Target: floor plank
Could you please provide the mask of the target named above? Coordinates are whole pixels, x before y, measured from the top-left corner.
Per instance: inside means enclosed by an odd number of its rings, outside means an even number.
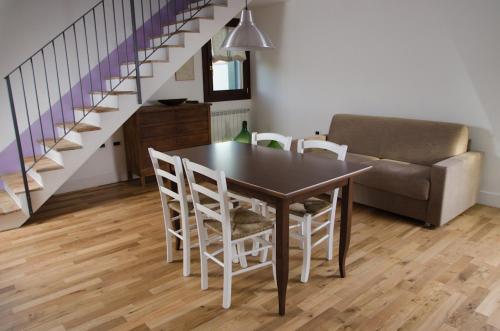
[[[500,209],[477,205],[446,226],[433,230],[423,228],[418,223],[399,216],[358,205],[354,208],[351,247],[347,261],[348,278],[340,279],[336,261],[325,261],[325,247],[321,246],[314,251],[309,284],[300,283],[301,254],[293,242],[290,254],[290,279],[287,300],[287,316],[277,316],[277,295],[270,268],[235,277],[233,284],[233,300],[231,310],[222,309],[222,271],[210,263],[209,290],[200,291],[198,253],[193,251],[192,277],[182,277],[181,252],[174,252],[175,262],[166,264],[161,208],[158,193],[153,183],[142,188],[138,182],[111,185],[53,197],[25,227],[0,233],[0,329],[13,330],[35,329],[44,330],[252,330],[447,330],[500,330]]]

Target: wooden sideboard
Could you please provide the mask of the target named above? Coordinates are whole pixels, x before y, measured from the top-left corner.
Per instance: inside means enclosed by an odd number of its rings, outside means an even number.
[[[178,106],[172,106],[154,105],[141,107],[124,125],[124,135],[127,165],[129,180],[135,175],[140,176],[142,185],[145,185],[145,177],[154,175],[153,169],[148,152],[148,148],[151,147],[162,152],[207,144],[211,144],[210,111],[210,104],[204,103],[194,104],[186,103]]]

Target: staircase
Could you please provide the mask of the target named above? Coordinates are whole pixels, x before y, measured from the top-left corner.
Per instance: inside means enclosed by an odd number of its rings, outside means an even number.
[[[0,154],[2,162],[0,169],[3,191],[0,185],[0,231],[21,227],[38,208],[66,182],[103,143],[190,58],[216,33],[244,7],[245,0],[102,0],[76,21],[5,77],[8,89],[16,141]]]

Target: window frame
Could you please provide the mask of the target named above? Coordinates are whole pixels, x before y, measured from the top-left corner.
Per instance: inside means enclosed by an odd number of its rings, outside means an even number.
[[[202,62],[204,97],[204,102],[215,102],[237,100],[251,99],[250,60],[250,52],[246,50],[246,61],[244,61],[242,70],[243,76],[243,89],[224,90],[216,91],[213,90],[212,59],[211,39],[202,48]],[[236,27],[239,23],[239,19],[235,18],[225,25],[228,27]]]

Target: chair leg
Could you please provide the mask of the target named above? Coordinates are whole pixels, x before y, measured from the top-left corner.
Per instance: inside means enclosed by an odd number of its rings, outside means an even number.
[[[268,257],[268,248],[264,248],[260,253],[260,262],[262,263],[266,261]],[[270,234],[265,234],[264,237],[265,240],[268,241],[269,241]]]
[[[239,263],[239,260],[237,256],[237,249],[236,244],[232,244],[231,248],[232,250],[232,262],[236,264]]]
[[[227,247],[227,249],[224,249],[224,269],[223,292],[223,308],[228,309],[231,305],[231,296],[232,276],[232,261],[234,260],[234,256],[232,254],[233,251],[231,247]],[[229,244],[232,246],[234,244]]]
[[[303,250],[304,248],[304,239],[303,241],[304,235],[304,226],[303,221],[298,224],[301,225],[297,228],[300,236],[301,238],[298,243],[299,249]]]
[[[301,282],[305,283],[308,281],[310,269],[311,257],[311,225],[312,221],[311,216],[312,215],[306,214],[304,218],[303,227],[303,236],[304,234],[303,240],[304,244],[303,255],[303,259],[301,277]]]
[[[172,262],[173,260],[173,236],[168,229],[172,229],[170,220],[164,220],[165,231],[166,243],[166,259],[168,263]]]
[[[242,254],[245,253],[245,248],[244,243],[245,242],[241,241],[237,243],[237,252],[238,254]],[[245,255],[240,255],[239,257],[239,261],[242,268],[247,268],[248,266],[247,262],[246,257]]]
[[[272,234],[272,264],[273,276],[276,286],[277,286],[276,266],[276,230],[274,226]]]
[[[199,235],[199,241],[200,261],[201,289],[204,290],[208,289],[208,259],[206,255],[205,256],[206,248],[206,230],[203,226],[203,228],[198,230],[199,231],[198,233],[204,235]]]
[[[252,239],[252,253],[251,255],[255,257],[256,255],[257,257],[258,253],[259,252],[255,251],[259,249],[259,243],[256,239]],[[257,213],[260,213],[259,201],[256,199],[252,199],[252,206],[251,210]]]
[[[327,254],[327,260],[332,260],[333,258],[334,244],[333,239],[334,241],[334,234],[335,214],[335,209],[333,209],[333,210],[330,217],[329,224],[327,227],[328,235]]]
[[[183,275],[186,277],[190,275],[190,270],[191,250],[191,246],[190,235],[189,231],[185,231],[185,229],[184,228],[182,232],[183,234],[183,239],[182,243],[183,247]]]

